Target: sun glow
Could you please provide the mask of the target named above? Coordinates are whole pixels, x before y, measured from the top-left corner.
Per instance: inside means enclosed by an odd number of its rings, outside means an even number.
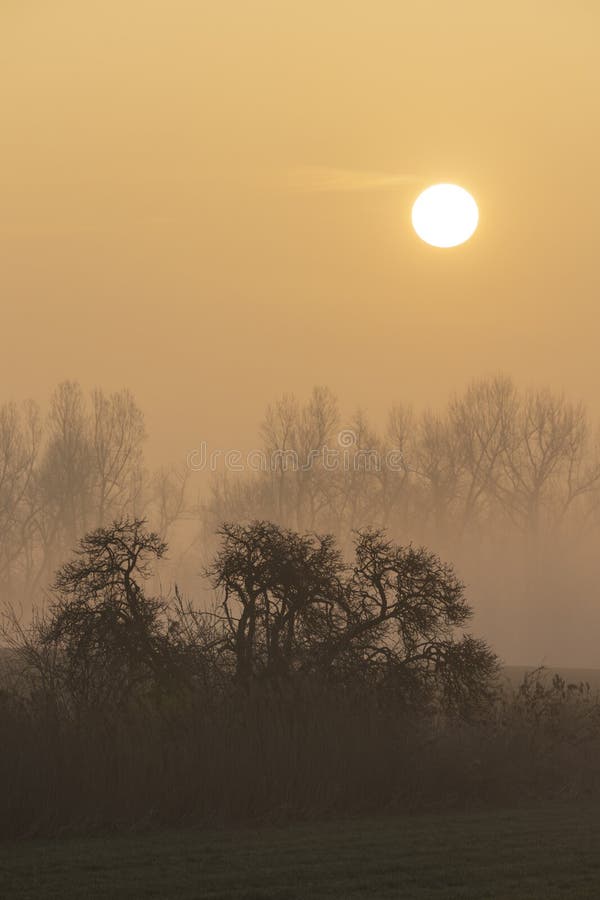
[[[412,222],[414,230],[423,241],[435,247],[448,248],[457,246],[468,240],[476,230],[479,218],[479,212],[475,200],[465,189],[453,184],[436,184],[428,188],[419,195],[412,208]]]

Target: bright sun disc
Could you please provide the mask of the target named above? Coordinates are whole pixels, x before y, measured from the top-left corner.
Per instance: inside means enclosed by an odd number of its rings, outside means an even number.
[[[479,216],[478,208],[474,199],[465,189],[453,184],[437,184],[428,188],[419,195],[412,208],[412,223],[415,231],[422,240],[435,247],[448,248],[457,246],[468,240],[477,228]]]

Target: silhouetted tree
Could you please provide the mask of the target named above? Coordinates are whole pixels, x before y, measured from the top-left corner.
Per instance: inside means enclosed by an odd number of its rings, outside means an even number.
[[[462,585],[449,566],[427,550],[395,546],[380,530],[357,533],[354,566],[346,567],[331,536],[301,535],[268,522],[255,522],[249,525],[226,524],[220,531],[222,545],[209,572],[215,587],[221,589],[226,637],[224,648],[234,656],[237,679],[246,682],[253,678],[306,674],[353,683],[360,681],[400,693],[407,703],[441,700],[447,705],[473,703],[487,696],[496,668],[496,658],[483,641],[455,633],[471,616]]]
[[[143,520],[122,520],[88,534],[81,540],[75,558],[60,569],[53,585],[54,600],[47,616],[40,624],[41,643],[55,647],[56,677],[79,702],[119,702],[139,686],[160,684],[168,677],[170,668],[168,620],[166,605],[163,600],[146,595],[142,582],[151,575],[151,563],[164,555],[166,546],[156,533],[147,531]]]
[[[326,620],[336,612],[336,597],[342,590],[341,578],[344,568],[340,555],[331,536],[301,535],[268,522],[256,522],[248,526],[227,523],[220,530],[222,545],[208,571],[215,587],[223,591],[223,624],[225,632],[224,648],[233,654],[238,680],[246,681],[252,676],[286,675],[308,663],[315,643],[327,634]]]
[[[496,657],[484,641],[460,632],[473,614],[466,600],[464,586],[451,567],[426,549],[400,546],[388,540],[381,529],[358,532],[355,544],[355,562],[347,578],[342,622],[333,638],[328,656],[330,663],[355,672],[365,672],[370,680],[403,695],[410,702],[425,703],[433,699],[441,699],[445,707],[457,706],[463,709],[488,697],[497,668]]]

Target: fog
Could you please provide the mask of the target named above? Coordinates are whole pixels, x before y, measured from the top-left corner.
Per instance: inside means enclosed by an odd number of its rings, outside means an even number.
[[[253,449],[244,450],[248,435],[226,448],[203,442],[169,464],[153,467],[143,412],[129,390],[86,392],[73,380],[57,385],[46,408],[28,402],[0,407],[0,527],[3,537],[0,567],[2,596],[26,615],[48,602],[55,572],[68,560],[83,536],[116,520],[144,518],[169,545],[169,553],[159,568],[153,589],[168,597],[176,589],[199,609],[212,606],[212,588],[203,573],[217,549],[219,528],[226,522],[268,521],[300,533],[333,534],[348,559],[358,532],[377,528],[402,545],[426,546],[454,566],[467,588],[476,628],[508,665],[597,666],[596,632],[599,624],[597,539],[600,526],[600,448],[597,425],[584,406],[545,388],[523,389],[505,375],[474,381],[437,412],[400,405],[391,408],[383,428],[372,422],[363,410],[345,411],[329,388],[319,386],[300,399],[289,394],[274,398],[265,408]]]
[[[406,439],[417,443],[425,410],[444,417],[454,396],[462,398],[472,381],[507,372],[522,397],[547,388],[574,408],[585,403],[587,422],[582,467],[593,466],[599,380],[597,369],[598,292],[597,237],[600,227],[598,9],[593,3],[505,3],[494,14],[476,2],[401,4],[381,1],[367,16],[364,4],[197,3],[192,0],[8,2],[0,14],[0,100],[3,111],[0,176],[1,406],[15,401],[24,419],[26,399],[38,402],[40,435],[34,471],[46,471],[46,486],[60,483],[52,464],[51,392],[68,378],[80,382],[88,426],[94,387],[109,395],[128,388],[146,423],[128,465],[145,472],[143,502],[130,486],[111,498],[111,512],[128,510],[135,501],[173,544],[167,580],[178,579],[192,596],[202,593],[199,572],[221,512],[246,518],[268,515],[293,528],[338,528],[325,504],[312,518],[275,512],[263,495],[252,508],[214,506],[215,477],[188,469],[189,452],[202,445],[245,452],[264,446],[264,409],[287,393],[306,404],[314,384],[328,386],[339,411],[330,439],[362,413],[382,441],[390,409],[412,407],[415,419]],[[464,535],[454,527],[465,492],[464,457],[447,524],[435,530],[428,505],[392,515],[386,524],[401,541],[425,542],[457,566],[475,610],[474,624],[507,663],[597,666],[598,574],[595,552],[595,482],[569,505],[569,514],[557,524],[556,508],[569,477],[564,455],[539,512],[535,546],[521,514],[487,483]],[[36,522],[28,558],[10,559],[11,598],[29,565],[35,579],[22,596],[28,609],[83,529],[99,524],[98,479],[94,469],[94,503],[68,518],[52,490],[43,514],[24,493],[12,529]],[[449,253],[420,243],[410,227],[410,208],[419,190],[436,181],[455,181],[471,191],[480,206],[480,227],[471,241]],[[186,474],[184,493],[165,520],[155,473],[170,465],[170,490]],[[380,507],[338,527],[347,542],[352,527],[384,522]],[[512,471],[501,453],[498,486]],[[248,472],[230,475],[230,484],[253,480]]]

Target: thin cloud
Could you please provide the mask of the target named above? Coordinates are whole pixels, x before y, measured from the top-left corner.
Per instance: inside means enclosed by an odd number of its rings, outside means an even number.
[[[374,172],[355,170],[349,170],[331,167],[306,166],[296,168],[289,171],[287,179],[287,186],[292,190],[304,192],[335,192],[368,191],[387,189],[416,183],[422,179],[413,174]]]

